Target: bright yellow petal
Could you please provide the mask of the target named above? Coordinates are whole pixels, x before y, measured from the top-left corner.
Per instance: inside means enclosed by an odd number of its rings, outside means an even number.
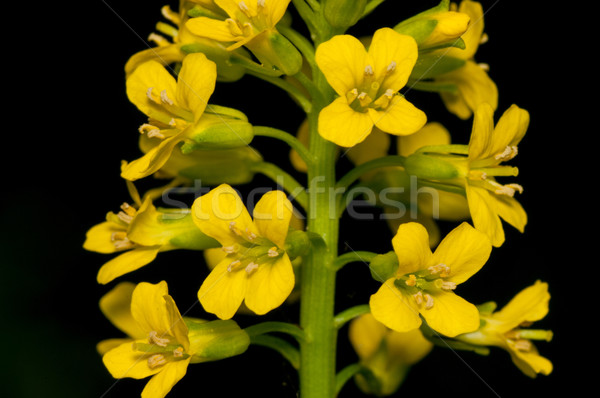
[[[89,229],[86,234],[86,238],[83,247],[86,250],[106,254],[114,253],[118,251],[114,244],[114,242],[111,238],[115,232],[125,232],[127,229],[115,223],[106,221],[96,225]]]
[[[149,116],[154,115],[158,112],[165,114],[165,112],[160,110],[153,101],[149,98],[148,93],[150,88],[154,94],[159,95],[164,90],[169,98],[175,98],[176,86],[176,81],[162,65],[155,61],[148,61],[138,66],[126,80],[126,92],[129,99],[140,111]]]
[[[412,154],[417,150],[425,146],[434,145],[447,145],[451,143],[450,134],[446,128],[441,124],[437,122],[428,123],[415,133],[407,136],[399,136],[397,140],[397,146],[398,154],[402,156],[408,156]]]
[[[165,67],[175,62],[182,61],[185,55],[180,49],[180,44],[169,45],[154,47],[143,50],[136,53],[128,59],[125,65],[125,71],[127,77],[140,65],[151,60],[159,62]]]
[[[182,345],[185,351],[188,352],[190,343],[189,342],[188,333],[188,329],[179,310],[176,305],[173,299],[170,295],[164,295],[163,298],[165,302],[164,306],[166,311],[169,318],[170,331],[169,333],[174,336],[178,343]]]
[[[389,136],[377,128],[374,128],[364,141],[348,150],[346,154],[355,165],[359,165],[378,158],[387,155],[390,145],[390,140]]]
[[[367,53],[362,43],[354,37],[349,35],[339,35],[319,45],[316,51],[315,57],[317,64],[325,76],[330,85],[338,95],[344,96],[353,89],[359,87],[362,83],[367,63]]]
[[[458,93],[442,92],[441,97],[445,105],[450,112],[465,120],[471,117],[472,113],[482,104],[487,103],[495,110],[498,104],[498,89],[496,85],[488,75],[486,71],[473,61],[467,61],[463,67],[435,78],[436,82],[453,84],[457,87]]]
[[[239,0],[214,0],[214,3],[218,5],[222,9],[232,18],[236,18],[237,14],[241,13],[239,2]],[[253,0],[249,0],[249,1],[245,3],[248,8],[256,14],[257,1]]]
[[[200,53],[194,53],[186,56],[183,62],[182,67],[178,75],[176,101],[179,106],[191,111],[194,115],[194,121],[197,121],[202,115],[214,90],[217,77],[217,71],[216,64],[212,61],[208,60],[204,54]]]
[[[140,247],[123,253],[103,265],[100,269],[97,276],[98,283],[103,284],[107,284],[116,278],[128,273],[136,270],[152,262],[156,257],[159,251],[159,247]]]
[[[428,232],[424,226],[418,223],[412,222],[408,222],[400,225],[395,236],[392,240],[392,244],[399,261],[399,267],[397,273],[398,277],[404,275],[418,271],[428,266],[432,253],[430,248]]]
[[[168,363],[162,367],[161,371],[150,379],[142,392],[141,397],[144,398],[164,398],[178,381],[184,377],[187,371],[187,368],[191,360],[191,357],[186,359]]]
[[[141,339],[146,337],[146,332],[140,328],[138,324],[134,319],[131,313],[131,301],[133,292],[135,288],[135,284],[128,282],[122,282],[118,284],[100,299],[99,304],[101,311],[112,324],[131,338],[136,339]]]
[[[526,288],[519,293],[507,304],[501,310],[493,313],[493,318],[499,322],[498,331],[501,333],[511,330],[524,322],[534,322],[543,319],[547,314],[549,310],[548,305],[549,305],[550,295],[548,291],[548,284],[537,280],[533,285]]]
[[[400,332],[406,332],[418,328],[422,323],[416,303],[413,298],[405,294],[395,287],[394,282],[396,278],[390,278],[381,286],[377,293],[371,295],[369,303],[372,315],[380,322],[391,329]]]
[[[498,201],[494,198],[494,194],[484,188],[474,187],[467,184],[466,191],[466,195],[474,227],[488,235],[494,247],[500,247],[504,242],[505,236],[502,224],[498,214]]]
[[[118,379],[127,377],[137,379],[142,379],[160,372],[162,368],[159,367],[152,369],[148,366],[147,355],[138,351],[134,351],[132,342],[129,341],[107,352],[102,358],[104,364],[113,377]],[[138,342],[147,344],[147,340],[141,340]]]
[[[234,232],[234,228],[243,233],[247,231],[257,234],[257,230],[251,218],[238,193],[231,186],[223,184],[195,200],[192,206],[192,214],[194,222],[203,233],[215,239],[224,246],[230,246],[237,242],[239,238]]]
[[[227,23],[223,21],[205,17],[197,17],[195,18],[191,18],[186,22],[185,27],[193,34],[201,37],[205,37],[220,42],[232,42],[237,41],[240,37],[232,34]]]
[[[369,114],[355,111],[349,106],[345,97],[339,97],[321,111],[318,118],[318,127],[319,133],[322,137],[343,147],[351,147],[365,140],[372,130],[373,126],[373,122]]]
[[[421,313],[430,327],[444,336],[453,337],[459,334],[472,332],[478,329],[480,324],[479,312],[475,306],[452,292],[439,291],[432,294],[434,301],[433,307],[429,309],[422,308]]]
[[[525,110],[513,104],[505,111],[498,121],[494,130],[493,148],[489,151],[494,155],[503,151],[506,146],[517,146],[525,134],[529,125],[530,119],[529,113]]]
[[[388,333],[387,328],[381,323],[374,318],[372,314],[364,314],[357,318],[356,318],[350,323],[348,332],[350,341],[354,349],[361,360],[367,359],[373,355],[381,345],[383,339]]]
[[[396,92],[405,86],[415,64],[418,56],[418,48],[416,42],[413,37],[407,35],[403,35],[389,28],[381,28],[375,32],[368,50],[368,62],[372,66],[376,80],[385,75],[383,86],[384,89],[390,89]],[[391,64],[393,67],[391,71],[388,69]]]
[[[258,315],[262,315],[280,306],[288,297],[294,288],[295,280],[292,265],[286,253],[282,257],[272,264],[267,264],[259,265],[258,269],[249,276],[248,281],[248,288],[246,293],[245,302],[246,306],[252,311]],[[246,271],[239,271],[241,273]]]
[[[488,237],[482,232],[477,230],[467,223],[463,222],[446,236],[438,246],[430,261],[430,265],[444,264],[450,267],[450,274],[448,280],[458,284],[464,282],[481,269],[488,259],[492,249],[491,243]]]
[[[131,223],[127,232],[127,236],[131,241],[144,246],[153,246],[166,245],[174,235],[174,231],[164,227],[159,224],[159,219],[160,215],[156,208],[152,202],[152,197],[146,197]]]
[[[539,355],[535,349],[533,352],[523,352],[515,348],[509,349],[509,352],[514,364],[526,375],[534,379],[538,374],[549,375],[553,369],[553,365],[551,361],[546,358]]]
[[[470,19],[468,27],[465,33],[461,35],[466,47],[464,50],[457,48],[451,48],[443,51],[448,51],[447,55],[461,59],[469,59],[473,58],[481,41],[484,29],[484,16],[483,9],[480,3],[476,1],[465,1],[461,1],[457,11],[468,15]]]
[[[125,343],[131,344],[135,341],[130,338],[114,338],[112,339],[106,339],[101,341],[97,343],[96,347],[96,351],[102,356],[112,349],[116,348]]]
[[[159,336],[165,334],[170,334],[172,325],[171,317],[166,308],[164,296],[168,295],[168,287],[166,281],[162,281],[157,284],[151,284],[146,282],[142,282],[137,285],[132,295],[131,310],[131,314],[142,330],[146,333],[153,331],[157,332]]]
[[[184,138],[186,130],[183,130],[178,133],[170,137],[163,140],[156,146],[147,152],[144,156],[129,163],[124,166],[121,171],[121,177],[130,181],[134,181],[148,176],[158,171],[169,159],[174,149]]]
[[[290,0],[269,0],[264,2],[264,10],[267,15],[268,19],[268,25],[273,28],[281,19],[285,13],[290,2]]]
[[[416,107],[402,96],[394,96],[386,109],[380,111],[369,107],[368,111],[373,123],[381,130],[388,133],[401,136],[415,133],[423,127],[427,121],[427,117],[425,113]]]
[[[227,255],[222,248],[211,248],[203,251],[205,261],[206,261],[207,265],[210,270],[214,269]]]
[[[496,195],[497,208],[498,214],[501,218],[521,232],[523,233],[528,220],[527,214],[522,206],[515,198],[501,195]]]
[[[253,214],[254,222],[258,231],[259,235],[268,239],[280,248],[284,248],[289,227],[293,212],[293,206],[283,191],[275,190],[263,195],[256,205]]]
[[[198,292],[198,297],[200,302],[206,311],[214,314],[221,319],[231,319],[240,306],[246,294],[248,278],[247,273],[243,270],[234,270],[229,273],[228,268],[232,261],[231,258],[226,258],[215,267],[204,281],[201,286]]]
[[[386,347],[390,356],[399,360],[408,365],[411,365],[416,363],[425,357],[433,348],[433,344],[423,336],[423,334],[418,328],[407,332],[392,332],[387,335],[386,340]]]

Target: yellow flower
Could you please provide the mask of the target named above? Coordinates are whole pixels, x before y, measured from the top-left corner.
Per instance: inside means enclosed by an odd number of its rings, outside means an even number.
[[[456,85],[457,93],[445,91],[440,93],[442,99],[448,110],[462,119],[468,119],[481,103],[489,103],[495,111],[498,100],[498,90],[496,84],[491,80],[486,71],[487,66],[478,64],[473,59],[480,43],[484,41],[486,37],[483,32],[484,28],[484,16],[481,4],[474,1],[462,0],[458,8],[458,12],[468,15],[471,21],[466,32],[461,36],[465,44],[465,49],[453,48],[438,51],[444,51],[444,56],[464,60],[463,66],[447,73],[435,77],[434,81],[442,84],[446,83]]]
[[[376,319],[391,329],[400,332],[405,332],[418,328],[421,324],[420,314],[430,327],[443,335],[451,337],[476,330],[479,325],[479,315],[476,307],[455,294],[453,290],[479,270],[486,263],[491,251],[491,246],[486,236],[464,222],[448,234],[433,253],[430,249],[427,231],[423,226],[417,223],[407,223],[400,226],[392,244],[399,261],[399,266],[394,276],[386,280],[378,291],[370,299],[371,312]]]
[[[516,295],[510,302],[497,312],[481,311],[482,325],[478,331],[459,336],[456,339],[472,344],[496,346],[505,349],[510,355],[514,364],[525,374],[530,377],[534,377],[538,374],[549,375],[553,369],[552,363],[540,355],[531,340],[541,340],[550,341],[552,337],[552,331],[533,329],[527,329],[531,324],[544,318],[548,312],[548,305],[550,297],[547,283],[538,281],[533,285],[528,287]]]
[[[208,101],[214,90],[216,81],[216,65],[203,54],[197,53],[185,57],[177,80],[157,61],[149,61],[137,67],[127,79],[126,90],[129,100],[150,119],[140,127],[139,132],[161,142],[144,154],[144,156],[125,165],[120,176],[131,181],[145,177],[158,171],[169,159],[173,150],[183,141],[207,145],[214,141],[221,143],[231,137],[231,146],[244,146],[248,144],[252,129],[241,114],[238,124],[236,119],[226,119],[222,116],[211,112],[205,114]]]
[[[412,37],[400,34],[388,28],[382,28],[375,32],[368,51],[358,39],[349,35],[338,35],[318,46],[316,53],[316,62],[328,81],[339,97],[321,111],[319,115],[318,128],[322,137],[344,147],[351,147],[363,141],[371,132],[374,125],[386,133],[398,135],[412,134],[421,128],[426,122],[426,115],[397,93],[405,85],[417,58],[418,53],[416,42]]]
[[[371,393],[379,396],[390,395],[395,392],[403,381],[410,367],[424,358],[433,348],[433,344],[425,338],[419,329],[414,329],[407,332],[397,332],[389,329],[379,322],[370,314],[365,314],[353,320],[349,326],[349,339],[359,358],[361,364],[366,367],[372,372],[379,384],[375,390],[363,376],[359,374],[354,378],[358,386],[366,393]]]
[[[202,285],[198,293],[199,300],[206,311],[216,314],[220,319],[230,319],[244,301],[247,308],[257,314],[262,315],[281,305],[294,289],[295,277],[290,259],[284,248],[293,209],[291,204],[284,193],[280,191],[272,191],[263,195],[256,205],[253,213],[254,221],[250,216],[236,191],[228,185],[224,184],[197,199],[192,206],[193,220],[202,232],[218,241],[227,255],[211,272]]]
[[[193,223],[189,213],[172,211],[168,213],[158,212],[153,203],[149,195],[136,210],[136,205],[123,204],[119,213],[108,212],[106,221],[92,227],[87,233],[83,247],[87,250],[106,254],[121,253],[103,265],[98,272],[97,279],[98,283],[107,284],[116,278],[140,268],[152,262],[160,252],[182,248],[203,249],[217,245],[216,241],[200,232]]]
[[[169,296],[167,284],[163,281],[155,285],[147,283],[141,283],[137,285],[131,296],[131,315],[138,329],[144,333],[145,338],[126,342],[110,350],[104,354],[102,359],[104,364],[114,378],[126,378],[142,379],[152,376],[146,385],[142,393],[142,397],[164,397],[185,374],[194,353],[190,348],[190,342],[188,336],[188,329],[171,296]]]
[[[523,233],[527,220],[527,214],[514,197],[515,192],[521,193],[524,189],[516,183],[501,184],[494,178],[515,176],[519,173],[516,167],[507,166],[501,164],[515,157],[518,152],[517,146],[527,131],[529,120],[529,113],[513,104],[503,115],[494,127],[494,109],[487,104],[481,104],[475,113],[472,132],[469,145],[444,145],[422,148],[406,159],[405,166],[408,173],[430,181],[437,182],[441,189],[445,185],[450,191],[452,186],[464,189],[474,226],[488,235],[495,247],[501,246],[505,239],[501,218]]]

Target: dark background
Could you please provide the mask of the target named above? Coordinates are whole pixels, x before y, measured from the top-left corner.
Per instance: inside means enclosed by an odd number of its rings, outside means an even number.
[[[161,18],[160,8],[166,1],[119,1],[52,5],[42,9],[19,9],[24,28],[15,35],[5,61],[8,104],[2,142],[4,182],[2,192],[0,336],[3,345],[2,384],[6,397],[107,397],[138,396],[145,382],[129,380],[114,381],[104,368],[94,346],[100,340],[121,335],[98,311],[98,299],[114,285],[100,286],[94,281],[99,267],[110,257],[82,250],[85,232],[129,198],[119,174],[120,160],[138,158],[136,129],[145,119],[125,97],[123,65],[130,55],[148,47],[144,40]],[[519,373],[506,352],[494,349],[489,357],[437,348],[414,368],[398,395],[485,397],[515,397],[548,394],[565,384],[577,390],[585,368],[582,360],[592,342],[576,309],[594,306],[584,295],[594,288],[596,260],[580,258],[586,250],[581,238],[595,234],[571,224],[576,219],[591,225],[594,194],[576,178],[593,176],[581,169],[584,157],[574,153],[593,135],[590,125],[582,124],[581,98],[572,88],[586,86],[574,66],[587,64],[576,55],[574,44],[583,40],[579,25],[562,10],[546,7],[523,6],[518,0],[483,1],[489,42],[479,49],[476,60],[490,64],[490,75],[501,91],[497,116],[514,103],[531,112],[531,123],[514,162],[521,170],[518,180],[526,189],[519,198],[530,218],[524,235],[505,224],[507,243],[494,251],[487,266],[459,289],[461,295],[476,303],[495,299],[501,307],[517,292],[539,279],[550,282],[550,314],[535,327],[554,330],[554,342],[537,344],[542,354],[554,362],[553,375],[532,380]],[[297,377],[285,361],[266,349],[251,347],[245,355],[211,364],[193,365],[169,396],[232,396],[256,391],[263,397],[296,397]],[[211,102],[239,108],[255,123],[271,125],[293,132],[303,116],[281,93],[247,76],[238,83],[219,85]],[[195,293],[207,272],[199,253],[175,252],[161,254],[156,262],[120,280],[159,282],[166,279],[179,308],[192,316],[205,317]],[[386,226],[383,222],[343,220],[342,249],[390,251]],[[364,303],[377,287],[364,265],[352,264],[339,273],[338,308]],[[438,1],[402,2],[390,0],[352,32],[365,35],[434,5]],[[471,126],[446,112],[437,95],[411,92],[409,100],[428,113],[429,119],[441,121],[466,142]],[[268,139],[256,139],[253,144],[269,160],[287,165],[287,147]],[[351,363],[355,358],[342,329],[339,345],[340,366]],[[266,319],[297,320],[297,306],[276,309]],[[351,381],[340,396],[355,396],[357,390]],[[258,176],[249,187],[275,185]],[[239,317],[242,326],[253,324],[254,317]],[[341,160],[340,173],[349,166]]]

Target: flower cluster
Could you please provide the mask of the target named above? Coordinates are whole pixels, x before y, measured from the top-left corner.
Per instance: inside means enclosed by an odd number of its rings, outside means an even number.
[[[107,369],[114,378],[150,378],[143,391],[143,397],[164,397],[193,365],[243,354],[251,343],[280,352],[299,373],[301,394],[304,398],[333,397],[352,377],[363,392],[383,396],[396,392],[410,368],[438,345],[485,353],[493,346],[506,350],[518,368],[528,376],[551,373],[552,363],[537,352],[532,340],[551,340],[552,331],[527,328],[548,313],[548,284],[539,281],[522,291],[499,312],[492,301],[478,306],[459,295],[461,286],[486,265],[494,249],[505,244],[504,222],[524,233],[528,215],[515,196],[523,192],[521,184],[501,180],[518,176],[518,169],[510,164],[529,126],[529,112],[513,104],[496,119],[498,88],[487,74],[487,66],[475,62],[477,47],[485,42],[482,5],[475,1],[463,0],[458,5],[443,0],[436,6],[400,20],[394,27],[367,28],[369,35],[359,38],[347,32],[384,2],[377,0],[181,0],[179,11],[163,8],[166,19],[149,38],[157,46],[132,55],[125,67],[127,98],[147,118],[138,128],[140,157],[121,162],[121,175],[132,198],[87,232],[84,249],[114,256],[99,269],[96,281],[103,285],[115,284],[100,301],[101,312],[128,337],[101,341],[97,348]],[[257,125],[244,111],[210,102],[222,82],[232,85],[247,75],[277,87],[307,114],[296,135],[273,127]],[[204,277],[193,296],[203,308],[201,319],[182,315],[168,291],[167,282],[136,284],[118,280],[173,250],[196,251]],[[379,235],[389,242],[389,252],[377,253],[366,248],[339,254],[340,218],[348,211],[355,191],[369,196],[388,222]],[[370,264],[370,277],[381,283],[379,289],[365,290],[365,303],[334,314],[333,309],[344,305],[335,301],[336,272],[353,261]],[[452,143],[453,133],[427,115],[427,103],[411,97],[412,89],[435,94],[430,100],[445,104],[450,117],[472,122],[469,143]],[[289,144],[291,164],[307,177],[304,183],[264,157],[254,144],[265,137]],[[336,333],[345,323],[358,361],[336,374]],[[248,203],[234,186],[252,183],[258,173],[278,184],[278,189],[267,189],[256,203]],[[299,322],[260,321],[260,317],[292,302],[300,302]],[[208,187],[189,203],[175,208],[164,200],[170,189],[198,187]],[[256,322],[242,329],[234,319],[239,313],[252,314]],[[347,155],[352,169],[338,179],[336,163]],[[301,34],[288,12],[292,5],[310,35]],[[163,181],[140,196],[139,181]],[[455,224],[445,236],[437,220]],[[288,334],[294,344],[272,333]]]

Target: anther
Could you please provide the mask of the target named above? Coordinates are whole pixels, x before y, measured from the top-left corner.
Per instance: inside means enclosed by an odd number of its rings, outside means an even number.
[[[246,267],[245,270],[248,275],[249,275],[257,269],[259,265],[258,264],[254,262],[250,262]]]
[[[238,4],[239,7],[242,12],[247,13],[249,11],[249,7],[246,5],[244,1],[240,1]]]
[[[258,236],[252,232],[248,229],[250,228],[246,228],[246,233],[247,239],[251,241],[253,240]]]
[[[416,276],[414,274],[410,274],[412,275],[409,275],[409,279],[406,280],[405,283],[408,286],[415,286],[417,281]]]
[[[236,223],[235,221],[231,221],[229,224],[229,228],[232,232],[238,236],[241,236],[241,232],[239,230],[235,225],[236,225]]]
[[[515,342],[515,348],[519,350],[520,351],[526,351],[524,352],[530,351],[532,347],[532,343],[528,340],[527,340],[522,339]]]
[[[387,73],[391,72],[395,70],[396,66],[397,65],[395,61],[391,61],[391,63],[387,66],[386,71]]]
[[[485,63],[478,63],[478,65],[483,71],[488,72],[489,72],[490,68],[489,64]]]
[[[265,0],[257,0],[257,7],[263,7],[264,9],[265,5]]]
[[[133,220],[133,216],[132,216],[128,214],[123,211],[120,211],[117,215],[118,218],[122,221],[128,224],[130,224]]]
[[[160,94],[161,101],[169,105],[174,105],[174,102],[169,98],[167,93],[166,90],[162,90]]]
[[[155,354],[148,358],[148,366],[152,369],[165,364],[166,362],[166,358],[161,354]]]
[[[118,231],[120,232],[113,232],[111,235],[111,241],[120,241],[128,238],[126,232],[122,231]]]
[[[443,281],[441,285],[441,289],[447,291],[455,290],[457,286],[458,285],[454,282],[448,281]]]
[[[374,73],[373,69],[371,65],[366,65],[364,69],[364,74],[367,76],[372,76]]]
[[[424,297],[425,301],[426,299],[425,309],[430,309],[432,308],[434,304],[434,300],[432,296],[428,294],[425,294]]]
[[[147,40],[151,42],[153,42],[158,46],[165,46],[170,44],[169,40],[167,40],[164,36],[154,33],[150,33],[147,39]]]
[[[119,250],[124,249],[128,249],[133,247],[134,243],[129,240],[127,236],[125,236],[125,237],[121,239],[115,240],[113,242],[114,247]]]
[[[230,246],[224,246],[222,247],[222,251],[228,254],[232,254],[236,252],[235,244]]]
[[[136,210],[131,206],[127,203],[123,203],[120,207],[125,213],[131,216],[133,216],[136,214]]]
[[[417,305],[421,305],[423,301],[423,295],[421,291],[418,291],[416,294],[412,295],[412,296],[417,304]]]
[[[182,357],[183,355],[183,348],[181,347],[179,347],[173,350],[173,356],[176,357]]]
[[[479,43],[480,44],[484,44],[488,42],[489,38],[489,37],[485,32],[481,37]]]
[[[225,20],[225,22],[231,34],[235,36],[241,36],[244,34],[243,33],[236,21],[230,18],[229,18]]]
[[[150,333],[149,331],[148,339],[149,343],[154,344],[165,348],[170,341],[168,338],[164,338],[158,337],[158,333],[155,331],[151,331]]]
[[[267,254],[269,258],[270,257],[277,257],[279,254],[277,247],[274,246],[269,249]]]
[[[449,275],[451,271],[450,267],[445,264],[441,263],[434,266],[432,266],[428,267],[428,271],[433,275],[439,274],[440,275],[438,276],[443,278],[449,276]]]
[[[241,263],[241,261],[240,260],[236,260],[232,262],[231,262],[228,267],[227,270],[228,272],[232,272],[234,268],[240,265]]]
[[[513,158],[518,154],[518,150],[517,146],[506,146],[506,147],[503,152],[500,153],[494,156],[496,157],[493,157],[497,160],[505,161],[509,160]]]

